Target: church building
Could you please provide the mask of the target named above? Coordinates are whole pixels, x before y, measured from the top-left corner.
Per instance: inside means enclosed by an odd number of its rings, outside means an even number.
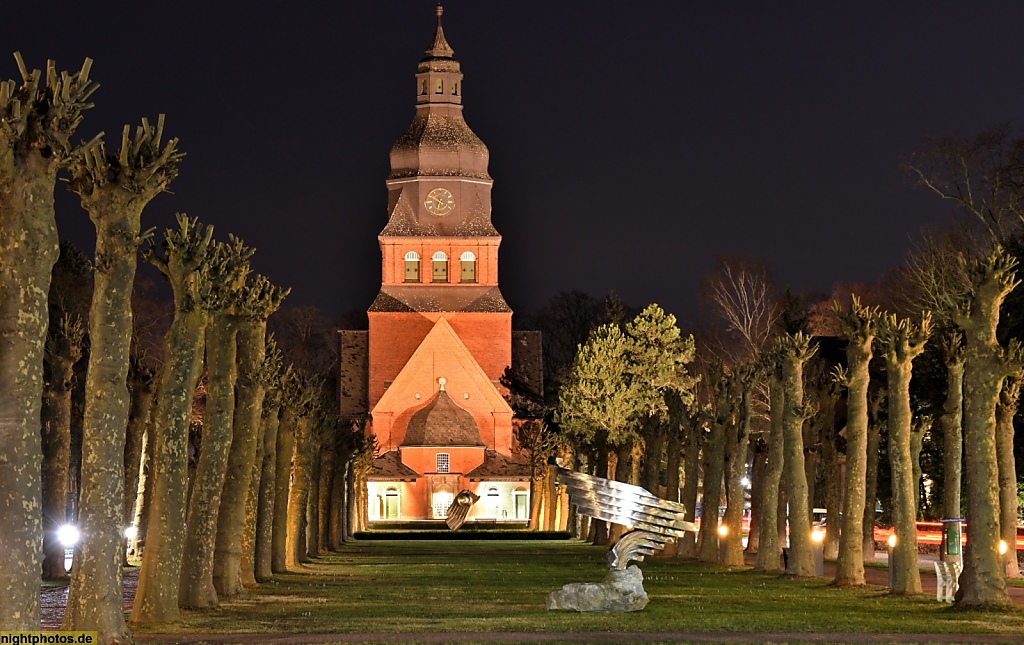
[[[504,522],[522,526],[529,520],[530,467],[515,445],[513,414],[499,380],[509,367],[540,393],[540,332],[512,332],[512,312],[498,288],[498,259],[501,236],[491,223],[491,178],[488,173],[489,150],[467,125],[463,116],[463,75],[441,28],[441,6],[437,8],[436,33],[416,71],[415,114],[411,124],[391,147],[386,224],[378,237],[382,258],[381,290],[368,310],[369,331],[341,331],[341,404],[343,416],[365,419],[380,451],[365,484],[370,525],[444,519],[456,494],[467,489],[480,497],[468,514],[468,522]]]

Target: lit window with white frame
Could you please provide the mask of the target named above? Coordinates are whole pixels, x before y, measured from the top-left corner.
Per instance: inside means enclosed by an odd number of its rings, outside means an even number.
[[[436,473],[448,473],[450,468],[450,455],[447,453],[436,453]]]
[[[500,514],[500,495],[498,489],[495,487],[490,487],[487,492],[486,507],[488,516],[498,518]]]
[[[454,498],[452,493],[448,492],[435,492],[432,497],[432,507],[434,519],[443,519],[447,517],[448,510],[452,504]]]
[[[461,270],[460,281],[463,283],[477,283],[476,272],[476,259],[474,253],[467,251],[461,254],[460,259]]]

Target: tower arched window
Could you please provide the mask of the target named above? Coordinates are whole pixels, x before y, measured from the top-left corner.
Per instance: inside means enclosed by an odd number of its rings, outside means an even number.
[[[432,278],[432,282],[437,283],[448,283],[448,259],[447,254],[441,251],[433,253],[432,259],[433,271]]]
[[[435,93],[438,94],[443,94],[443,79],[438,78],[436,81]]]
[[[410,251],[405,254],[405,273],[404,282],[420,282],[420,258],[417,252],[413,251]]]
[[[452,88],[451,93],[453,96],[457,96],[459,92],[458,82],[456,81],[452,83]]]
[[[425,96],[428,92],[428,83],[427,79],[423,79],[421,83],[420,94]]]
[[[476,259],[474,253],[467,251],[462,253],[460,257],[461,273],[460,282],[465,283],[477,283],[476,272]]]

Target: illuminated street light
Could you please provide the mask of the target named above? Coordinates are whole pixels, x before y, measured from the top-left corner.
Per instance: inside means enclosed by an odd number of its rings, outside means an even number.
[[[64,525],[58,530],[57,535],[59,542],[65,547],[71,547],[75,545],[79,539],[80,535],[78,529],[72,525]]]
[[[717,530],[720,537],[725,537],[729,534],[729,529],[727,525],[721,524]]]
[[[129,540],[135,539],[137,534],[137,530],[135,526],[127,526],[124,531],[124,537]]]
[[[887,541],[889,547],[891,548],[895,548],[897,541],[896,534],[891,534],[893,535],[890,535]]]
[[[1008,546],[1006,540],[1000,540],[999,543],[998,550],[1000,555],[1005,555],[1008,550]]]
[[[817,543],[821,543],[824,539],[826,534],[824,530],[820,529],[814,529],[811,534],[811,538],[813,542]]]

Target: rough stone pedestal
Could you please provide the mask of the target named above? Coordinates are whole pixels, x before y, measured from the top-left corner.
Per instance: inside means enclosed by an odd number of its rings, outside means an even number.
[[[642,585],[643,577],[641,570],[635,565],[631,565],[625,570],[611,570],[601,583],[573,583],[566,585],[560,590],[547,594],[547,610],[575,610],[581,612],[624,612],[641,610],[648,604],[649,599]]]

